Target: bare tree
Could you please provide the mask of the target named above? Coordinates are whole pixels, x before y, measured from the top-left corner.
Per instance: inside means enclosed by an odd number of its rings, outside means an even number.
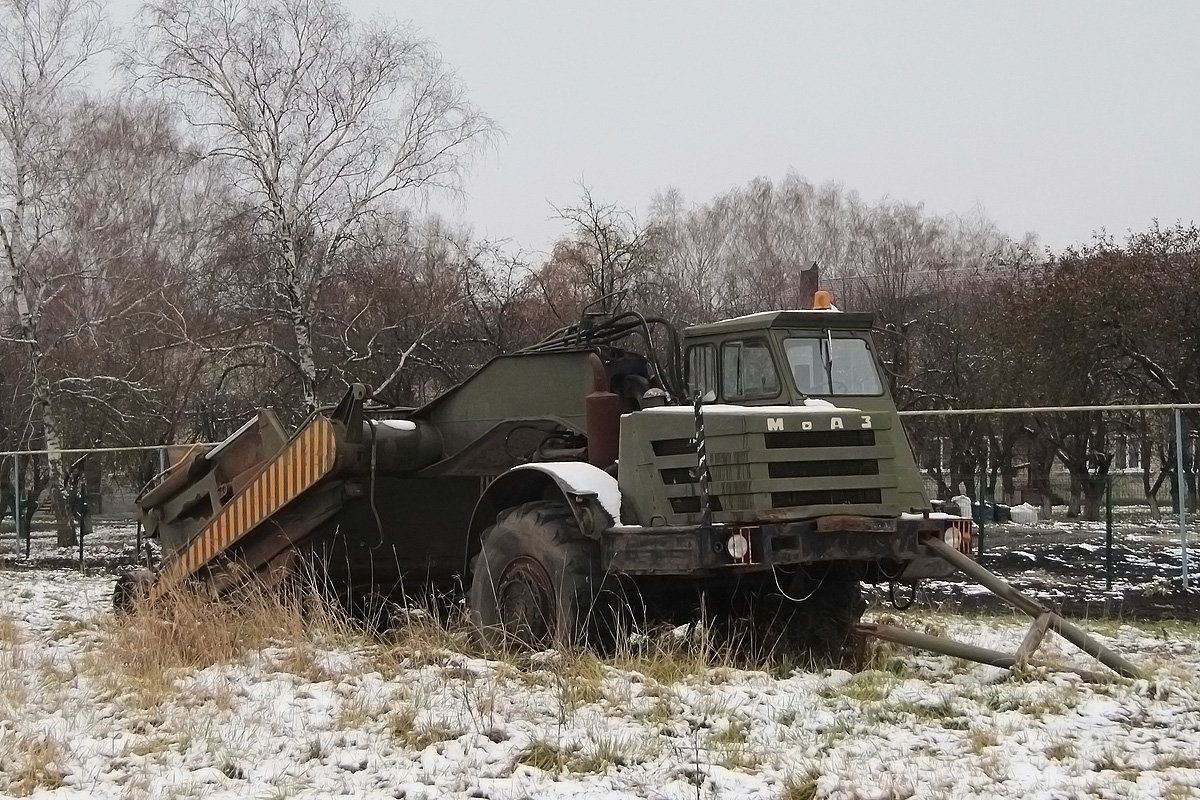
[[[68,177],[64,168],[69,142],[69,118],[80,97],[90,61],[107,47],[108,41],[98,2],[91,0],[0,0],[0,129],[0,263],[4,264],[0,287],[10,294],[16,313],[16,325],[8,339],[26,349],[33,404],[48,455],[50,497],[55,512],[60,546],[74,544],[63,473],[61,428],[54,390],[46,369],[42,325],[44,308],[59,288],[54,275],[56,234],[62,224],[62,196]]]
[[[555,209],[557,216],[571,227],[570,235],[556,244],[549,263],[542,270],[541,281],[550,305],[562,304],[565,295],[573,295],[568,304],[571,308],[557,311],[562,321],[574,320],[580,306],[598,300],[603,311],[612,311],[623,296],[640,307],[651,298],[638,296],[639,290],[644,287],[657,258],[657,231],[654,225],[641,225],[630,212],[610,203],[598,203],[587,186],[582,186],[579,204]]]
[[[168,109],[156,104],[107,102],[85,104],[77,117],[70,156],[72,180],[65,191],[65,214],[61,237],[74,266],[72,279],[63,282],[57,299],[49,307],[48,346],[56,371],[55,384],[77,440],[115,444],[137,444],[171,440],[179,429],[189,387],[203,374],[204,354],[180,336],[180,324],[193,327],[207,298],[196,295],[198,269],[191,252],[211,247],[206,240],[219,217],[221,194],[206,183],[206,169],[181,139]]]
[[[128,53],[125,62],[144,85],[174,93],[189,121],[208,137],[212,154],[230,160],[240,186],[258,208],[271,245],[274,310],[291,328],[295,343],[286,356],[296,371],[305,405],[317,406],[320,377],[313,329],[324,289],[336,269],[343,249],[373,212],[415,191],[439,188],[457,191],[468,166],[495,134],[495,124],[468,101],[464,86],[440,58],[434,46],[406,27],[380,20],[356,24],[339,4],[330,0],[162,0],[145,4],[139,38],[143,46]]]

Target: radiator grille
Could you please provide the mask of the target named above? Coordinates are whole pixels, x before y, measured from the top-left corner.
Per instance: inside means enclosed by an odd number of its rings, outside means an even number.
[[[832,489],[776,492],[771,493],[772,508],[780,508],[822,505],[841,505],[880,504],[882,500],[881,489]]]
[[[795,431],[765,433],[765,446],[769,449],[778,449],[816,447],[858,447],[875,445],[875,432],[868,430]]]
[[[768,467],[768,473],[770,478],[804,478],[848,476],[879,475],[878,461],[871,459],[853,459],[840,461],[771,462]]]

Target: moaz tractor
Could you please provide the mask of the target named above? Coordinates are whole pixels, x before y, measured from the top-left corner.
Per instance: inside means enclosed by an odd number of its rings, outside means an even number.
[[[855,631],[902,640],[908,633],[880,626],[861,626],[863,583],[911,584],[963,570],[998,581],[971,560],[972,522],[932,510],[873,345],[871,314],[838,312],[819,291],[812,309],[758,313],[677,331],[665,321],[631,312],[594,314],[522,351],[497,357],[420,409],[399,409],[374,403],[363,385],[353,385],[337,406],[316,412],[292,434],[265,408],[226,441],[183,458],[137,500],[145,532],[160,541],[163,558],[157,569],[123,575],[114,594],[120,608],[200,582],[219,595],[253,575],[271,581],[310,568],[352,608],[369,610],[429,593],[462,597],[483,639],[539,647],[568,642],[603,642],[646,620],[752,620],[745,628],[835,658],[846,651]],[[1042,631],[1060,629],[1058,616],[1023,596]],[[993,653],[995,663],[1014,663],[1014,656]]]

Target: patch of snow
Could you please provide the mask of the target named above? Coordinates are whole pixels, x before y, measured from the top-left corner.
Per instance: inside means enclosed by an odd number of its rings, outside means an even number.
[[[725,404],[709,404],[701,406],[705,416],[733,415],[738,416],[776,416],[794,414],[842,412],[853,413],[861,413],[859,409],[837,406],[826,401],[809,398],[817,401],[810,403],[807,399],[804,405],[775,405],[749,406]],[[694,407],[686,405],[678,406],[661,406],[634,412],[638,414],[694,414]]]
[[[374,421],[378,424],[395,430],[404,431],[412,431],[416,430],[416,423],[411,420],[389,419],[381,419]]]
[[[593,494],[616,525],[621,525],[620,513],[621,499],[617,481],[612,475],[586,462],[537,462],[539,463],[521,465],[513,469],[532,469],[542,471],[555,476],[559,484],[573,494]]]
[[[586,693],[567,673],[561,653],[541,653],[526,667],[444,651],[414,653],[401,667],[385,667],[370,644],[331,646],[312,655],[317,668],[293,674],[295,647],[283,641],[234,662],[171,672],[161,696],[149,701],[97,671],[90,660],[107,636],[111,579],[63,571],[0,571],[0,794],[11,792],[35,742],[50,742],[59,750],[40,782],[26,788],[34,798],[253,797],[546,798],[778,798],[790,782],[813,776],[818,798],[891,798],[1151,798],[1196,796],[1200,781],[1200,651],[1196,627],[1108,626],[1101,640],[1150,670],[1147,680],[1089,684],[1072,674],[1030,669],[1013,679],[1007,671],[920,653],[897,654],[905,669],[902,678],[888,672],[800,671],[780,677],[720,665],[670,684],[605,662]],[[914,615],[903,624],[917,628],[925,621],[970,644],[1011,652],[1024,637],[1027,621]],[[1041,654],[1090,669],[1090,659],[1051,635]],[[545,771],[525,762],[525,754],[538,747],[559,754],[559,764]]]

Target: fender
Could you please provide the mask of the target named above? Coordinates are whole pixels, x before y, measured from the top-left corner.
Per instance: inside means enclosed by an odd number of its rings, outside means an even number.
[[[500,511],[530,501],[562,499],[571,509],[582,533],[596,539],[602,530],[620,522],[620,493],[616,479],[605,471],[585,462],[538,462],[518,466],[501,475],[488,486],[475,506],[468,533],[467,562],[478,549],[481,532],[493,523]]]

